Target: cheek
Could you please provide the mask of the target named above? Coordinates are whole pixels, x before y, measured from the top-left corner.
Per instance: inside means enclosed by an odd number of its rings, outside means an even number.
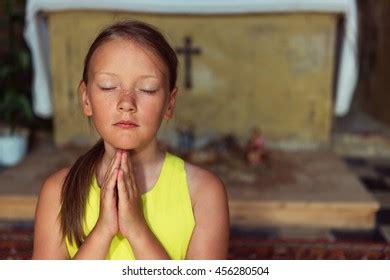
[[[155,123],[161,121],[163,114],[164,104],[164,100],[161,98],[157,98],[153,100],[144,100],[144,103],[140,100],[138,108],[138,115],[142,115],[143,120],[149,123]]]
[[[91,100],[92,114],[92,118],[95,123],[95,126],[99,126],[99,124],[103,122],[108,120],[108,117],[115,108],[115,100],[108,98],[100,98],[96,97]]]

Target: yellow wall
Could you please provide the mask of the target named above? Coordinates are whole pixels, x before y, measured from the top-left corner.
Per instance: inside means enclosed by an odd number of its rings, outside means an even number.
[[[233,132],[242,140],[246,138],[251,127],[255,125],[261,127],[269,140],[276,143],[325,144],[329,142],[332,116],[332,84],[336,23],[336,16],[323,14],[283,14],[219,15],[207,16],[157,15],[99,12],[73,12],[49,13],[49,28],[51,44],[52,77],[55,113],[55,141],[60,145],[76,139],[91,140],[87,123],[83,118],[76,91],[81,76],[83,59],[91,42],[102,27],[116,20],[129,18],[143,20],[164,30],[172,46],[177,47],[183,46],[185,36],[192,36],[193,46],[202,48],[202,54],[193,57],[192,62],[193,90],[186,90],[184,86],[184,58],[179,54],[180,61],[179,86],[180,92],[177,104],[175,119],[164,128],[164,133],[173,130],[177,124],[192,122],[195,126],[198,135],[208,130],[224,133]]]

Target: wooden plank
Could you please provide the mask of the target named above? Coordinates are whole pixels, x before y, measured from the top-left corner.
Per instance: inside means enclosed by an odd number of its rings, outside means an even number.
[[[231,223],[235,225],[285,225],[292,226],[296,225],[318,227],[349,228],[355,228],[368,229],[375,227],[375,215],[379,208],[379,204],[374,202],[368,203],[328,203],[286,202],[272,202],[262,201],[258,202],[238,201],[231,198],[229,204]],[[34,219],[37,196],[30,196],[4,195],[0,197],[0,219]]]
[[[288,202],[265,202],[229,201],[230,216],[230,220],[233,225],[276,225],[319,227],[372,229],[375,225],[375,215],[379,208],[379,203],[375,202],[359,203],[334,203],[330,202],[326,203]]]
[[[21,220],[30,219],[34,219],[35,210],[37,202],[37,196],[35,195],[26,196],[10,195],[0,195],[0,219],[8,220],[12,220],[16,219]]]

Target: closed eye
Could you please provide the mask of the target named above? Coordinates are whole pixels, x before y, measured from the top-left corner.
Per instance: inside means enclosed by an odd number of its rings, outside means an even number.
[[[140,91],[141,91],[148,94],[152,94],[158,91],[156,90],[152,90],[140,89]]]
[[[99,87],[101,90],[106,91],[114,90],[117,88],[115,87]]]

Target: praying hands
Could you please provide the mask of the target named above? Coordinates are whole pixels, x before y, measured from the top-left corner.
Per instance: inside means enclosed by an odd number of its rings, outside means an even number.
[[[100,213],[96,227],[102,232],[111,238],[119,232],[121,234],[130,240],[140,229],[146,225],[146,224],[143,214],[140,194],[135,181],[131,161],[127,151],[118,150],[111,161],[106,173],[101,191]]]

